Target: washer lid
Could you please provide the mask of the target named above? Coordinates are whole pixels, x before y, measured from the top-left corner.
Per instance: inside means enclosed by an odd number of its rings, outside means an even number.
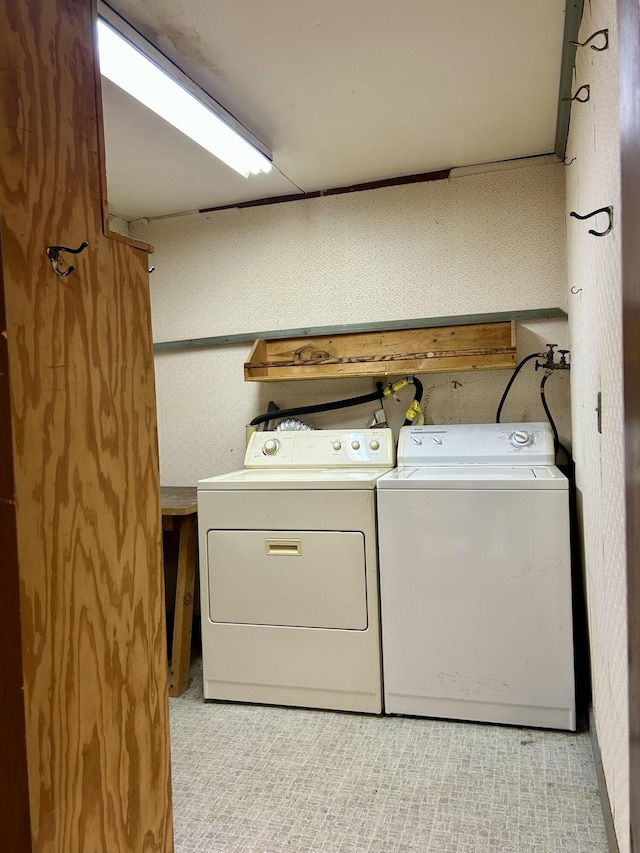
[[[568,480],[556,466],[532,467],[514,466],[458,465],[447,467],[397,468],[380,478],[377,484],[378,490],[397,489],[453,489],[457,490],[466,489],[490,490],[495,489],[527,490],[536,489],[550,490],[555,489],[568,490]]]
[[[198,491],[239,489],[248,490],[357,489],[375,489],[376,481],[391,469],[387,468],[374,469],[358,468],[329,468],[309,469],[264,468],[260,469],[245,469],[218,476],[200,480],[198,484]]]

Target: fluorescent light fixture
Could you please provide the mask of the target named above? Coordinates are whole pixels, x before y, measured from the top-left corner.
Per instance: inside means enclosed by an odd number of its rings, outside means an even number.
[[[208,106],[108,24],[98,19],[98,42],[101,74],[117,85],[229,166],[245,177],[251,174],[268,173],[271,169],[271,162],[265,155],[213,111],[212,107]]]

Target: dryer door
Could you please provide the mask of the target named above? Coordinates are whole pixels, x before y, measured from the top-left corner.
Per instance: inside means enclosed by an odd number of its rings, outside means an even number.
[[[358,531],[209,530],[207,534],[209,597],[209,615],[212,622],[226,623],[362,630],[367,629],[367,606],[364,535]]]

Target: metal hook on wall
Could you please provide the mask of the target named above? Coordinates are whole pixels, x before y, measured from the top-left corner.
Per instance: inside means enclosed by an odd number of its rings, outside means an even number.
[[[602,29],[595,32],[584,42],[569,41],[569,44],[576,46],[585,46],[589,45],[591,49],[600,52],[608,49],[609,45],[609,33],[608,29]],[[589,43],[601,34],[604,38],[604,42],[603,46],[592,45]]]
[[[577,158],[576,157],[572,157],[568,162],[566,156],[562,161],[562,165],[568,166],[575,162]]]
[[[69,265],[66,269],[62,270],[58,267],[61,252],[65,252],[73,254],[79,254],[88,246],[88,242],[83,241],[77,249],[73,249],[65,246],[49,246],[46,251],[48,257],[52,264],[54,271],[61,277],[66,277],[76,268],[72,265]]]
[[[606,230],[602,231],[597,231],[593,229],[589,229],[589,233],[595,236],[600,237],[604,236],[612,230],[613,222],[613,209],[612,205],[607,207],[604,207],[591,212],[585,215],[581,215],[573,211],[569,215],[580,220],[586,220],[600,213],[607,213],[609,218],[609,224]]]
[[[580,86],[576,92],[572,97],[567,97],[561,99],[564,101],[577,101],[581,103],[585,103],[590,100],[590,84],[585,84]],[[585,96],[581,98],[580,93],[584,92]]]

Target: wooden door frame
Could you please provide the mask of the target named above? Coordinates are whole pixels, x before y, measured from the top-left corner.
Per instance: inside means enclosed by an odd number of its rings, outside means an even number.
[[[619,53],[620,102],[621,198],[620,216],[622,249],[623,347],[625,430],[626,514],[628,618],[629,735],[629,778],[631,850],[639,853],[640,849],[640,248],[638,239],[640,228],[640,16],[638,0],[617,0]]]
[[[0,575],[0,682],[2,693],[0,704],[0,822],[4,838],[11,850],[20,853],[31,851],[31,830],[27,765],[26,731],[24,714],[22,648],[16,512],[7,337],[5,333],[0,336],[0,545],[2,552]],[[0,330],[6,330],[2,250],[2,216],[0,211]]]

